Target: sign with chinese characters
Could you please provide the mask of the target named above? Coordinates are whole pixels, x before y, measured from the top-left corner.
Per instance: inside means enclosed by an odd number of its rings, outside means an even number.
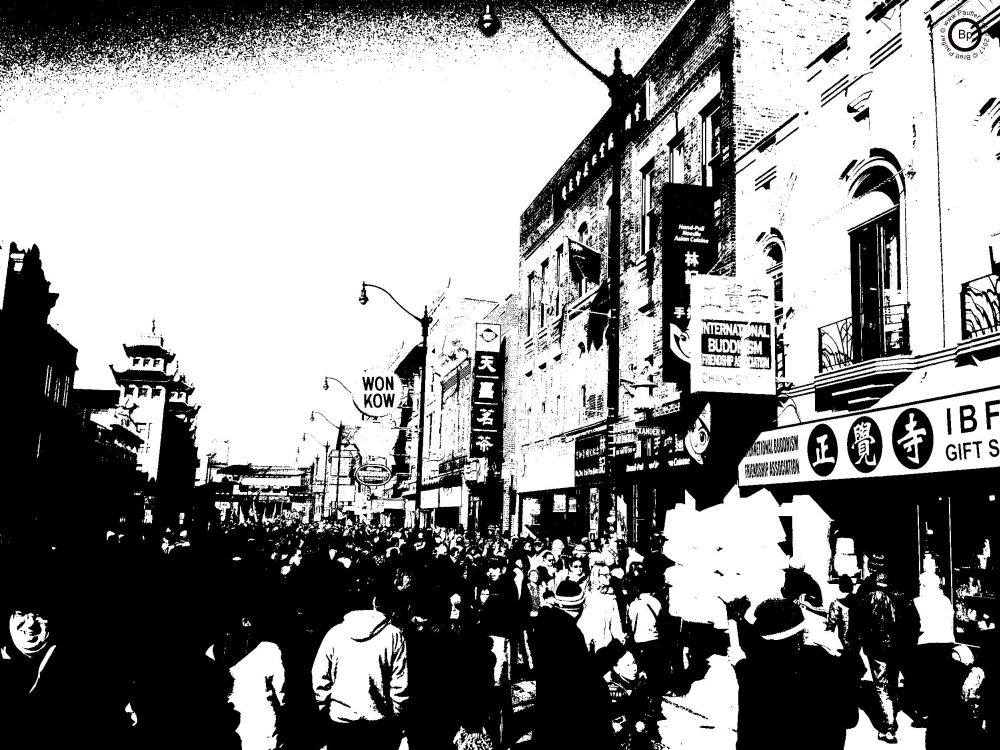
[[[746,487],[856,478],[899,476],[1000,467],[1000,388],[989,388],[964,394],[868,411],[862,414],[808,422],[763,432],[755,441],[739,465],[739,485]]]
[[[692,346],[691,373],[691,392],[736,393],[770,395],[775,393],[773,330],[774,319],[773,282],[768,276],[760,279],[699,275],[691,283],[691,300],[692,318],[689,332]]]
[[[501,330],[498,324],[476,323],[476,342],[472,373],[470,458],[500,458],[502,453],[502,437],[503,415],[502,400],[503,378],[503,364],[500,350]]]
[[[714,211],[716,191],[707,186],[669,183],[661,191],[663,280],[663,381],[675,383],[680,391],[687,391],[690,380],[690,365],[696,347],[689,337],[689,326],[691,319],[691,305],[690,286],[693,279],[700,274],[707,274],[714,266],[718,259]]]
[[[576,439],[575,448],[575,485],[580,486],[589,486],[603,483],[605,474],[605,433],[593,435]]]

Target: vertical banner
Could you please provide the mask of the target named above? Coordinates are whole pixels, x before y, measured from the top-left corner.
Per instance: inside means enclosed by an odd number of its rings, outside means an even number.
[[[671,183],[664,186],[661,193],[663,293],[663,380],[677,384],[678,390],[686,393],[690,384],[690,365],[695,347],[689,337],[689,325],[691,318],[690,284],[695,275],[708,273],[718,261],[718,252],[714,211],[716,193],[713,188],[703,186]]]
[[[476,323],[476,341],[472,374],[470,458],[500,459],[502,452],[502,416],[503,361],[500,352],[501,330],[498,324]]]
[[[773,281],[767,277],[756,279],[742,277],[697,276],[691,286],[692,319],[689,331],[693,354],[691,369],[691,393],[704,392],[773,395],[775,391],[774,358],[774,322]]]

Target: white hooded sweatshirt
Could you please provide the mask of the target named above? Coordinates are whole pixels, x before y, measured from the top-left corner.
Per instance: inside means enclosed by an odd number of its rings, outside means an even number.
[[[408,697],[407,649],[402,632],[390,623],[385,615],[375,610],[359,610],[348,613],[342,622],[331,629],[323,639],[312,668],[312,682],[315,697],[321,711],[336,723],[345,723],[399,718]]]

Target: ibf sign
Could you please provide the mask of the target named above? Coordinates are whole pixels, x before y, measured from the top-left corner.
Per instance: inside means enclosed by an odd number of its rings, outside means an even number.
[[[476,343],[473,361],[472,379],[470,448],[469,457],[474,458],[500,458],[502,451],[502,432],[503,412],[502,408],[503,364],[500,348],[500,326],[496,324],[476,323]]]

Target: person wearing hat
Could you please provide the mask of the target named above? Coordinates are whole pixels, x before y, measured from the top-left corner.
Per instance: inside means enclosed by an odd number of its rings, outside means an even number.
[[[751,626],[758,642],[735,667],[739,688],[736,750],[749,750],[764,747],[774,750],[790,750],[802,748],[813,750],[843,750],[848,729],[856,725],[858,716],[854,677],[842,661],[819,646],[804,644],[805,619],[802,610],[795,602],[781,598],[763,601],[754,611]]]
[[[583,747],[612,748],[613,736],[611,703],[603,672],[589,652],[577,623],[584,606],[584,593],[580,585],[572,581],[563,581],[556,587],[553,607],[543,607],[535,619],[535,637],[537,648],[535,659],[536,696],[535,703],[536,722],[532,739],[538,747]]]

